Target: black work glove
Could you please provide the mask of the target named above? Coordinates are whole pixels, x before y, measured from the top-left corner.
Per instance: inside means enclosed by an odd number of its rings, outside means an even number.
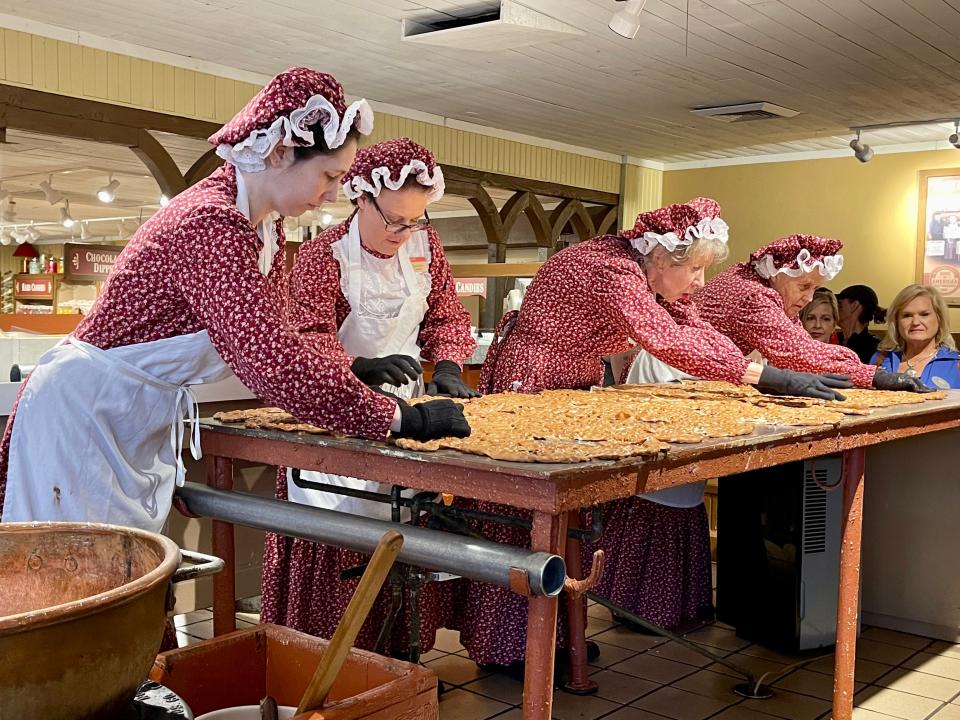
[[[471,429],[463,413],[463,406],[450,400],[434,400],[411,405],[398,398],[398,403],[401,413],[400,429],[392,434],[396,437],[410,438],[423,442],[444,437],[466,437],[470,435]]]
[[[878,369],[873,379],[873,387],[880,390],[903,391],[922,393],[932,392],[935,390],[926,386],[917,377],[901,373],[894,373]]]
[[[463,381],[461,368],[455,363],[447,359],[436,363],[432,378],[425,391],[425,395],[444,395],[456,398],[467,398],[478,397],[479,393],[471,388]]]
[[[827,400],[845,400],[844,396],[833,388],[852,388],[853,384],[846,375],[830,374],[816,374],[786,370],[767,365],[762,372],[757,387],[762,393],[811,397]]]
[[[356,357],[351,366],[351,370],[364,384],[373,385],[389,384],[399,386],[415,380],[422,374],[423,370],[418,361],[410,356],[396,354],[381,358],[372,358]]]

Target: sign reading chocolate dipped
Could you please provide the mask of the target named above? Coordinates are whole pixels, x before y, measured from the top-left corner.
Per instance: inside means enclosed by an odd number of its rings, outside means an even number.
[[[99,281],[107,278],[122,250],[122,246],[104,245],[74,244],[68,243],[64,245],[64,276],[66,280],[85,281]]]

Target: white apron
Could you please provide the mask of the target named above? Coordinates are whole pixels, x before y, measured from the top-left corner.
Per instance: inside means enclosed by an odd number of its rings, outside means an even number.
[[[340,267],[341,288],[351,308],[337,335],[348,355],[370,358],[399,354],[419,358],[420,350],[417,341],[419,330],[428,307],[427,300],[431,288],[429,239],[425,231],[414,232],[392,259],[380,259],[361,249],[357,217],[354,216],[346,236],[331,246]],[[292,471],[288,469],[288,499],[295,502],[383,520],[391,520],[391,508],[389,504],[349,497],[333,493],[301,488],[292,482]],[[312,471],[301,471],[301,479],[374,492],[388,492],[388,488],[376,482]],[[383,389],[401,397],[409,398],[423,393],[422,379],[401,386],[383,385]],[[404,510],[400,517],[405,523],[410,517],[409,510]],[[409,490],[404,493],[408,497],[417,491]]]
[[[190,421],[190,449],[195,459],[200,459],[197,402],[187,386],[217,381],[231,373],[213,346],[206,331],[105,350],[71,337],[43,355],[28,379],[16,413],[10,446],[6,494],[1,521],[83,521],[107,523],[161,532],[169,512],[175,484],[182,485],[185,472],[180,452],[184,436],[184,416]]]
[[[695,378],[663,362],[644,350],[640,350],[631,366],[627,376],[626,383],[631,384],[664,383],[676,382]],[[641,495],[645,499],[663,505],[680,508],[696,507],[704,502],[705,481],[700,481]]]
[[[184,483],[185,471],[181,455],[184,436],[184,419],[188,419],[190,451],[195,460],[201,458],[197,401],[188,386],[220,381],[232,373],[212,344],[206,329],[196,333],[104,350],[72,337],[45,353],[30,376],[17,409],[11,441],[2,522],[29,521],[82,521],[107,523],[161,532],[171,507],[174,486]],[[278,248],[275,212],[264,219],[256,230],[263,243],[257,262],[261,272],[267,276]],[[249,202],[242,173],[237,172],[237,208],[250,220]]]

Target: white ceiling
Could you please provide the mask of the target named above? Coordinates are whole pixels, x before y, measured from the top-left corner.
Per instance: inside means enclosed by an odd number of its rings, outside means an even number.
[[[0,188],[9,193],[9,198],[0,207],[9,208],[8,200],[13,199],[16,218],[11,222],[0,221],[0,228],[21,229],[32,221],[41,236],[40,242],[62,242],[80,236],[79,224],[68,230],[59,224],[62,201],[51,206],[38,186],[46,179],[69,200],[69,213],[77,222],[84,221],[91,238],[125,238],[159,209],[160,188],[141,161],[129,149],[118,146],[8,129],[6,143],[0,145]],[[186,171],[210,146],[203,140],[162,133],[153,133],[174,159],[181,171]],[[433,216],[476,216],[467,198],[448,195],[430,207]],[[115,199],[110,205],[100,202],[95,193],[112,177],[120,182]],[[351,213],[352,206],[341,194],[337,203],[325,207],[337,222]],[[513,193],[490,187],[489,192],[495,204],[500,208]],[[545,208],[550,209],[556,204],[555,198],[540,198]],[[305,226],[317,220],[305,215],[300,221]]]
[[[59,225],[61,203],[50,205],[39,188],[39,182],[46,180],[69,200],[69,212],[73,219],[90,221],[87,226],[90,235],[108,237],[127,236],[158,209],[161,191],[143,163],[129,149],[119,146],[8,129],[5,143],[0,145],[0,187],[10,194],[5,206],[11,198],[15,203],[15,225],[34,221],[43,240],[63,240],[80,233],[79,225],[69,231]],[[158,133],[158,137],[183,172],[208,148],[202,140]],[[109,204],[101,203],[96,196],[97,191],[108,183],[111,176],[120,183],[115,200]],[[0,222],[1,227],[11,223]]]
[[[521,0],[523,4],[585,31],[581,37],[494,53],[427,47],[400,41],[400,19],[438,12],[461,16],[468,8],[495,6],[495,1],[393,0],[167,0],[157,3],[109,0],[81,4],[73,0],[0,0],[1,12],[268,76],[293,64],[305,64],[335,73],[351,94],[460,120],[633,157],[670,162],[745,154],[744,148],[775,153],[797,148],[786,143],[811,140],[814,147],[843,147],[851,126],[960,115],[960,0],[689,0],[689,17],[685,0],[648,0],[636,39],[621,39],[605,27],[612,13],[624,6],[611,0]],[[796,118],[726,124],[690,115],[691,107],[765,100],[800,111]]]

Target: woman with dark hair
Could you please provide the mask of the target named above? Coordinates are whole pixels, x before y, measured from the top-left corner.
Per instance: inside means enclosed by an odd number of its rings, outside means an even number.
[[[341,353],[359,379],[407,399],[424,393],[466,398],[477,395],[461,378],[462,363],[475,349],[469,314],[460,302],[439,235],[429,222],[426,207],[444,196],[443,174],[431,151],[403,137],[362,148],[344,179],[344,192],[357,208],[350,217],[306,244],[297,255],[290,283],[289,320],[308,342],[325,354]],[[266,542],[262,590],[264,622],[275,622],[322,637],[332,636],[356,587],[357,579],[342,580],[342,572],[366,563],[369,558],[350,550],[268,533]],[[278,476],[277,497],[317,507],[390,521],[391,505],[310,488],[304,481],[383,493],[390,489],[372,481],[319,472],[301,471],[298,478],[284,467]],[[389,587],[381,595],[355,642],[356,646],[399,655],[408,651],[407,621],[395,622],[395,634],[376,649],[380,627],[395,608]],[[446,621],[440,611],[452,608],[451,583],[431,583],[419,590],[421,649],[432,649],[436,629]],[[424,388],[419,357],[435,364],[431,382]],[[413,593],[401,604],[409,613]],[[410,520],[410,512],[403,509],[401,519]]]
[[[879,306],[878,296],[873,289],[865,285],[854,285],[846,288],[837,295],[841,344],[856,352],[862,363],[869,363],[879,345],[880,340],[869,332],[869,323],[885,323],[887,310]]]
[[[461,410],[449,400],[416,408],[368,389],[341,356],[318,353],[285,319],[287,280],[284,265],[282,215],[296,216],[336,199],[340,180],[355,158],[358,134],[372,131],[373,112],[364,99],[347,106],[341,85],[331,76],[306,68],[293,68],[275,77],[228,123],[209,139],[227,165],[176,197],[140,228],[121,254],[94,307],[71,337],[44,355],[23,388],[0,449],[0,486],[6,485],[2,521],[96,521],[160,531],[170,509],[175,484],[185,481],[181,454],[185,415],[190,418],[189,442],[194,458],[200,458],[196,405],[188,386],[219,380],[232,372],[263,401],[283,408],[302,420],[345,434],[384,439],[390,431],[421,438],[469,432]]]

